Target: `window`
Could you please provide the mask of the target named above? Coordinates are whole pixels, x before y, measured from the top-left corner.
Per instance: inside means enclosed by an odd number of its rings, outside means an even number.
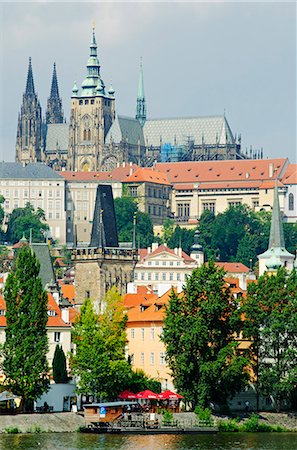
[[[20,191],[16,190],[14,192],[14,197],[18,198],[19,196],[19,192]]]
[[[144,365],[144,355],[143,351],[140,355],[140,361],[141,365]]]
[[[79,105],[82,105],[83,104],[83,100],[79,100]]]
[[[61,191],[57,190],[56,193],[56,197],[59,198],[61,197]]]
[[[90,292],[88,289],[85,293],[85,298],[87,298],[85,299],[90,298]]]
[[[55,316],[56,316],[56,312],[53,310],[48,310],[48,315],[52,317]]]
[[[178,203],[177,205],[177,209],[178,217],[179,219],[188,220],[190,213],[190,204],[188,203]]]
[[[51,197],[53,197],[53,191],[51,190],[48,191],[48,196]]]
[[[143,282],[144,278],[144,272],[142,272],[141,275],[141,279]]]
[[[165,353],[164,352],[160,352],[160,365],[164,365],[165,361]]]
[[[129,355],[131,365],[135,364],[134,363],[134,354],[130,354],[132,355]]]
[[[215,202],[207,202],[203,203],[203,212],[207,210],[208,210],[213,214],[215,214]]]
[[[24,197],[27,198],[28,198],[28,190],[24,190]]]
[[[253,209],[256,209],[254,208],[259,207],[259,200],[253,200],[252,203]]]
[[[155,338],[155,328],[153,327],[151,327],[150,332],[151,339],[154,340]]]
[[[61,208],[61,201],[60,200],[56,200],[55,204],[55,208],[58,210],[62,209]]]
[[[135,337],[135,330],[133,327],[131,330],[131,339],[134,339]]]
[[[131,197],[135,197],[133,198],[137,197],[137,186],[132,186],[131,185],[130,190]]]
[[[151,272],[148,272],[148,279],[150,282],[151,278]]]
[[[162,275],[162,280],[165,281],[166,279],[166,273],[163,272]]]
[[[164,266],[166,266],[166,261],[163,261],[162,264]]]
[[[59,343],[61,340],[61,333],[59,332],[54,332],[54,342]]]
[[[294,209],[294,197],[293,193],[290,193],[289,196],[289,202],[288,209],[291,211],[295,210]]]
[[[1,309],[0,312],[0,316],[5,316],[6,314],[6,310]]]
[[[229,207],[237,207],[241,205],[241,201],[229,201],[228,203]]]
[[[181,278],[180,273],[177,273],[177,281],[180,281]]]
[[[91,99],[91,104],[94,104],[94,99]]]
[[[138,278],[138,274],[136,271],[134,274],[134,280],[137,280]]]
[[[141,339],[144,340],[145,333],[145,329],[143,328],[141,328]]]
[[[150,364],[153,365],[154,365],[155,360],[154,353],[155,352],[151,352],[150,355]]]
[[[85,100],[85,105],[89,104],[89,100]]]
[[[157,271],[155,274],[155,279],[156,281],[159,280],[159,274]]]
[[[170,281],[173,281],[174,278],[174,274],[172,273],[170,273]]]
[[[10,201],[9,200],[5,200],[5,208],[8,209],[10,205]]]

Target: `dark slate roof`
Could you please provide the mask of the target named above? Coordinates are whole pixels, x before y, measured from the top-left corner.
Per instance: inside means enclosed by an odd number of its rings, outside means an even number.
[[[142,128],[138,120],[133,118],[118,115],[109,130],[107,134],[105,139],[105,143],[108,144],[111,142],[118,143],[127,141],[130,145],[138,145],[138,140],[140,140],[140,145],[143,146],[145,145]]]
[[[55,277],[53,269],[52,262],[48,245],[45,243],[33,243],[30,245],[40,263],[40,268],[39,275],[42,281],[43,289],[47,285],[51,285],[55,284]]]
[[[56,172],[48,166],[43,163],[29,163],[24,167],[22,163],[12,162],[0,162],[0,179],[48,179],[63,180],[63,178]]]
[[[68,151],[69,135],[69,125],[64,123],[62,124],[47,124],[46,143],[45,152],[51,152]]]

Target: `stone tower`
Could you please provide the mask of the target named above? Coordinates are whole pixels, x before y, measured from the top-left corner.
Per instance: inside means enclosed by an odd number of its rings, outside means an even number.
[[[16,161],[25,163],[41,161],[42,155],[42,115],[40,103],[35,92],[31,59],[29,57],[29,63],[26,86],[23,96],[23,100],[18,118],[16,148]]]
[[[56,64],[54,63],[52,79],[50,95],[47,102],[46,119],[46,124],[55,124],[64,122],[62,106],[62,102],[59,94],[57,77],[56,70]]]
[[[90,47],[90,56],[87,63],[87,78],[83,81],[80,92],[75,83],[72,91],[70,120],[69,131],[69,142],[68,165],[69,170],[76,171],[93,171],[100,170],[102,164],[104,148],[104,143],[105,137],[115,117],[115,104],[114,91],[112,87],[106,92],[104,83],[100,75],[100,65],[97,56],[97,46],[94,29],[93,30],[92,41]]]
[[[137,100],[136,111],[136,115],[135,117],[140,123],[142,127],[145,124],[146,120],[146,104],[144,90],[143,70],[142,63],[142,59],[141,61],[140,68],[140,72],[138,90]]]

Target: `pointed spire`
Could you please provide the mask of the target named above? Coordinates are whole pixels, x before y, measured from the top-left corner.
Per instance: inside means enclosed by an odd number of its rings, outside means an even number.
[[[53,67],[53,71],[51,87],[50,97],[51,99],[55,99],[59,98],[58,82],[57,80],[56,67],[56,63],[54,63]]]
[[[46,123],[48,124],[63,123],[64,119],[63,117],[62,102],[59,95],[57,76],[56,68],[56,64],[54,62],[50,96],[47,102],[46,119]]]
[[[29,61],[28,72],[27,76],[26,89],[25,94],[28,95],[35,95],[34,83],[33,76],[32,65],[31,61],[31,57],[29,57]]]
[[[142,126],[145,124],[146,120],[146,104],[144,90],[143,69],[142,63],[142,59],[141,57],[140,64],[140,71],[138,89],[137,101],[136,112],[136,119],[139,121]]]
[[[277,179],[276,179],[274,191],[274,197],[272,217],[271,223],[269,243],[269,248],[277,247],[280,248],[285,248],[285,244],[284,237],[282,221],[280,212],[279,199],[278,190]]]

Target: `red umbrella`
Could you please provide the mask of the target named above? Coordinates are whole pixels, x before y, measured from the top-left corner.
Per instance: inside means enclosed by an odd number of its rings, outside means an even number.
[[[161,399],[180,399],[184,398],[184,397],[169,390],[167,390],[163,392],[159,394],[158,393],[158,398]]]
[[[132,392],[128,390],[126,390],[124,391],[118,395],[118,398],[127,400],[128,399],[135,399],[137,398],[137,394],[135,394]]]
[[[156,394],[153,392],[149,390],[145,390],[145,391],[140,392],[137,394],[137,398],[140,399],[156,399],[158,398],[158,394]]]

